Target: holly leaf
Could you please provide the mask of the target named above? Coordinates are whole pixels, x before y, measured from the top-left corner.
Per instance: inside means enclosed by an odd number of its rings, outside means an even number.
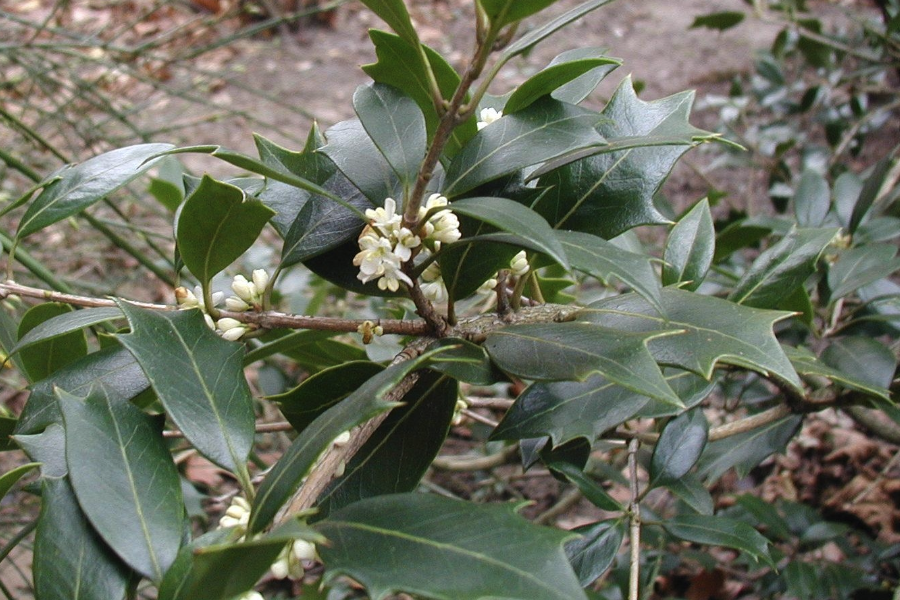
[[[79,329],[23,348],[22,340],[32,331],[45,323],[58,317],[68,315],[76,311],[70,306],[65,304],[48,302],[31,307],[23,316],[18,327],[18,342],[15,347],[19,352],[19,359],[25,370],[24,374],[30,382],[42,380],[63,368],[79,360],[87,354],[87,341],[83,332]]]
[[[454,157],[447,170],[443,194],[449,198],[460,195],[480,185],[580,148],[605,144],[603,137],[594,128],[601,117],[598,113],[548,98],[544,98],[533,103],[525,109],[503,118],[478,132]]]
[[[536,13],[551,5],[558,0],[480,0],[480,3],[486,15],[493,23],[494,27],[498,29],[513,22],[517,21]]]
[[[859,356],[846,352],[838,363],[851,370],[847,372],[833,367],[820,360],[814,353],[807,349],[783,346],[784,351],[799,374],[806,376],[825,377],[841,387],[854,390],[890,401],[890,390],[879,384],[874,386],[869,380],[856,377],[855,373],[880,370],[872,367],[872,352],[865,352]],[[888,349],[888,355],[878,352],[882,359],[880,363],[884,366],[890,368],[891,375],[887,379],[888,386],[893,373],[893,356]],[[836,351],[832,351],[831,358],[835,358]],[[853,351],[858,351],[863,348],[855,347]],[[869,342],[875,341],[867,338],[856,338],[865,339]],[[887,373],[886,369],[880,372]],[[882,376],[881,383],[885,382]],[[863,366],[863,371],[858,370]]]
[[[658,362],[695,372],[710,381],[717,362],[757,371],[765,376],[771,375],[788,384],[798,391],[802,391],[802,385],[773,332],[774,323],[792,317],[792,313],[751,308],[725,300],[672,288],[663,288],[662,293],[663,317],[643,298],[635,294],[623,295],[595,302],[577,315],[579,320],[602,324],[606,327],[627,332],[658,332],[666,329],[684,332],[677,336],[653,338],[649,342],[650,351]]]
[[[494,197],[474,197],[454,201],[449,207],[455,212],[489,224],[501,230],[530,240],[545,254],[564,267],[569,267],[565,251],[554,235],[553,231],[542,217],[524,205],[509,199]]]
[[[456,381],[434,371],[426,370],[421,373],[415,385],[404,397],[404,405],[393,410],[346,466],[344,475],[334,481],[320,496],[317,504],[318,514],[324,517],[336,510],[368,497],[414,491],[443,445],[453,416],[458,395],[458,385]]]
[[[363,4],[383,20],[397,33],[407,42],[411,44],[418,44],[418,36],[414,27],[411,21],[410,16],[402,0],[360,0]]]
[[[185,514],[178,472],[154,419],[126,401],[109,398],[103,388],[94,388],[91,394],[82,400],[60,390],[58,395],[65,428],[67,464],[70,478],[79,504],[95,529],[109,546],[130,566],[153,581],[158,583],[175,558],[181,545]]]
[[[798,224],[802,227],[821,227],[824,223],[831,207],[831,192],[827,180],[819,173],[807,168],[802,174],[793,198],[793,208]]]
[[[825,364],[844,373],[851,373],[853,378],[866,383],[868,387],[877,386],[883,388],[890,388],[893,381],[897,365],[897,359],[892,350],[877,340],[864,336],[848,336],[835,339],[822,353],[822,359]]]
[[[563,60],[553,63],[518,86],[506,102],[502,111],[504,116],[510,115],[529,106],[539,99],[552,93],[563,86],[588,73],[603,66],[604,75],[621,64],[622,60],[603,56],[582,56],[569,60]]]
[[[120,300],[119,305],[131,325],[131,334],[118,336],[119,340],[136,358],[169,415],[188,440],[209,460],[233,472],[239,473],[246,469],[246,461],[253,443],[255,424],[251,394],[242,370],[243,346],[223,339],[210,330],[198,310],[178,311],[157,311],[141,309]]]
[[[90,525],[79,506],[67,477],[45,477],[42,482],[41,493],[41,508],[34,544],[34,557],[32,569],[34,575],[35,597],[45,600],[123,600],[133,573],[103,541]]]
[[[569,24],[581,18],[592,11],[607,4],[613,0],[589,0],[573,8],[543,25],[530,31],[504,49],[500,58],[504,62],[517,55],[526,53],[540,42]]]
[[[399,37],[383,31],[370,30],[369,34],[375,48],[378,62],[362,66],[363,71],[376,82],[392,85],[414,100],[424,115],[429,140],[433,137],[438,125],[440,117],[436,110],[432,96],[427,73],[418,47]],[[430,48],[422,45],[423,50],[432,70],[444,100],[451,99],[460,82],[460,76],[441,55]],[[476,119],[474,116],[453,130],[445,150],[445,155],[451,157],[456,154],[466,141],[476,134]]]
[[[789,296],[815,272],[818,259],[838,232],[838,228],[823,228],[821,229],[793,229],[780,241],[757,257],[735,286],[728,298],[735,303],[761,308],[775,308],[781,300]]]
[[[16,238],[21,239],[57,222],[82,211],[130,182],[155,165],[160,158],[159,154],[174,147],[170,144],[154,143],[125,147],[101,154],[54,176],[55,181],[46,186],[28,208],[19,223]]]
[[[697,16],[689,28],[698,28],[702,27],[715,30],[722,31],[732,28],[742,22],[745,17],[744,13],[737,11],[720,11]]]
[[[423,114],[414,101],[394,87],[385,84],[374,83],[358,87],[353,97],[353,105],[362,124],[371,139],[403,185],[411,188],[425,155],[427,139],[426,126]]]
[[[755,559],[775,568],[775,564],[769,548],[770,542],[751,526],[741,521],[722,517],[713,517],[705,515],[681,515],[663,521],[662,525],[670,535],[686,541],[701,544],[723,546],[740,550],[747,553]]]
[[[580,581],[582,586],[587,587],[606,572],[612,565],[624,540],[625,526],[624,521],[620,519],[610,519],[575,528],[574,532],[580,534],[580,538],[565,543],[565,552]]]
[[[58,388],[80,397],[87,396],[92,386],[102,386],[111,394],[126,400],[133,398],[148,388],[149,383],[140,366],[129,351],[116,344],[102,349],[86,356],[57,371],[51,376],[33,385],[27,402],[20,416],[15,430],[16,434],[34,434],[40,432],[53,423],[61,423],[62,419],[54,390]]]
[[[712,262],[715,249],[715,231],[707,198],[698,203],[679,220],[670,232],[664,254],[664,263],[662,280],[664,285],[684,283],[683,289],[694,291],[701,285]]]
[[[707,446],[698,463],[698,473],[709,482],[715,481],[730,468],[735,467],[739,477],[743,477],[763,460],[769,456],[784,449],[789,440],[794,436],[802,421],[802,416],[796,415],[779,420],[750,431],[712,442]]]
[[[655,446],[651,461],[648,487],[652,488],[661,485],[665,485],[679,480],[687,474],[696,463],[707,444],[709,425],[702,410],[696,409],[684,413],[667,424]]]
[[[528,598],[532,600],[573,600],[586,598],[563,552],[562,545],[572,534],[531,524],[514,514],[512,505],[481,505],[430,495],[413,493],[374,497],[352,504],[317,524],[316,528],[334,543],[319,549],[326,567],[326,582],[345,573],[365,586],[373,600],[381,600],[392,593],[401,591],[441,600],[475,600],[483,598]],[[391,556],[391,569],[385,569],[384,556]]]
[[[17,467],[3,474],[0,478],[0,502],[17,482],[23,477],[41,464],[37,462],[32,462]]]
[[[590,374],[599,373],[611,381],[635,392],[680,406],[682,402],[669,387],[647,347],[649,341],[661,335],[674,335],[677,331],[648,331],[634,332],[621,329],[613,329],[589,323],[561,323],[513,325],[487,335],[484,346],[494,362],[505,371],[521,378],[544,380],[585,380]]]
[[[629,78],[625,79],[602,112],[597,129],[607,142],[608,146],[597,146],[550,163],[537,171],[533,176],[539,176],[538,186],[550,189],[533,207],[555,227],[590,233],[609,239],[639,225],[670,223],[654,206],[653,199],[678,159],[699,141],[709,139],[709,134],[689,125],[688,120],[694,96],[690,91],[651,102],[639,101]]]
[[[590,95],[609,73],[618,68],[620,59],[610,58],[614,62],[598,66],[555,89],[550,95],[555,99],[572,104],[579,104]],[[575,60],[606,57],[606,48],[577,48],[563,52],[555,57],[550,63],[550,67]]]
[[[344,400],[319,415],[290,446],[263,481],[255,498],[248,527],[251,532],[259,532],[273,520],[277,512],[296,490],[322,453],[341,434],[391,408],[395,407],[398,403],[385,400],[385,396],[404,378],[439,349],[391,366],[372,377]]]
[[[375,143],[369,136],[359,118],[340,122],[326,131],[327,144],[318,151],[327,156],[356,188],[360,190],[373,206],[382,206],[387,197],[398,199],[403,197],[403,185],[386,159],[379,150]]]
[[[889,244],[871,244],[842,251],[836,263],[831,266],[828,273],[828,285],[831,292],[830,300],[833,301],[848,295],[861,287],[887,277],[900,268],[900,259],[896,258],[897,250],[896,246]]]
[[[625,250],[599,237],[585,233],[569,231],[556,231],[555,234],[565,250],[572,268],[590,275],[609,285],[611,277],[615,277],[631,288],[662,312],[662,307],[659,300],[661,287],[650,257]]]
[[[240,257],[256,240],[265,225],[276,212],[257,200],[245,200],[245,192],[238,187],[214,180],[207,175],[203,177],[201,183],[185,200],[178,219],[176,230],[176,239],[179,253],[185,265],[205,287],[214,276]]]
[[[19,340],[10,353],[14,353],[35,343],[50,340],[102,322],[124,318],[120,310],[114,307],[103,307],[101,308],[89,308],[75,311],[71,310],[66,310],[57,315],[42,322],[31,329]]]

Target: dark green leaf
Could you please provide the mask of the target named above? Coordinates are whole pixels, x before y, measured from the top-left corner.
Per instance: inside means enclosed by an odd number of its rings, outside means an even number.
[[[665,485],[672,493],[693,510],[699,514],[708,516],[714,514],[714,503],[712,497],[699,477],[693,473],[688,473],[679,479],[670,482]]]
[[[480,0],[480,3],[489,19],[493,22],[494,27],[498,29],[508,24],[522,19],[538,12],[555,3],[558,0]]]
[[[20,360],[25,370],[24,375],[32,382],[39,381],[83,357],[87,354],[87,343],[84,333],[80,330],[76,330],[39,343],[33,344],[19,352]],[[17,348],[21,347],[21,342],[28,333],[53,318],[71,313],[75,310],[69,305],[58,303],[43,303],[30,308],[23,316],[19,324]]]
[[[141,309],[124,302],[118,303],[130,322],[132,334],[118,336],[123,345],[135,356],[169,415],[188,440],[207,458],[230,471],[239,473],[245,470],[255,431],[254,416],[250,391],[242,371],[243,345],[226,341],[210,330],[198,310],[164,312]]]
[[[779,514],[776,508],[771,503],[751,494],[744,494],[736,498],[738,504],[752,515],[758,520],[759,524],[765,527],[770,537],[773,536],[783,541],[787,541],[792,540],[793,536],[787,523]]]
[[[649,488],[669,484],[679,480],[687,474],[696,463],[707,444],[709,426],[702,409],[695,409],[684,413],[666,425],[654,449],[651,462]]]
[[[88,523],[78,504],[67,478],[45,478],[42,483],[41,510],[35,539],[33,568],[35,591],[35,597],[44,600],[119,600],[124,599],[132,573],[100,538]]]
[[[663,526],[671,535],[686,541],[701,544],[723,546],[740,550],[747,553],[757,560],[761,560],[772,568],[776,567],[769,549],[770,542],[756,530],[743,522],[722,517],[712,517],[704,515],[682,515],[664,521]]]
[[[837,262],[832,265],[828,274],[828,284],[831,291],[831,300],[833,301],[846,296],[861,287],[888,276],[900,268],[900,259],[896,258],[897,250],[896,246],[889,244],[871,244],[842,251]]]
[[[833,367],[820,360],[811,351],[801,348],[784,347],[785,352],[800,375],[825,377],[842,387],[890,400],[890,390],[878,384],[872,385],[871,380],[887,381],[889,386],[894,368],[892,353],[876,341],[869,338],[854,338],[849,344],[845,344],[846,338],[841,338],[834,343],[835,349],[831,358],[848,371],[844,371]],[[876,377],[866,376],[867,372]],[[876,349],[873,345],[877,345],[881,348]],[[863,378],[857,377],[861,373]]]
[[[110,393],[127,400],[136,396],[148,388],[149,384],[140,366],[130,352],[118,345],[112,345],[84,357],[59,370],[51,376],[33,385],[27,403],[20,416],[15,433],[20,434],[32,434],[40,432],[52,423],[62,423],[54,388],[59,388],[77,396],[86,396],[93,385],[102,385]]]
[[[860,380],[869,386],[885,389],[891,387],[897,364],[897,360],[892,351],[882,343],[869,337],[857,336],[849,336],[836,339],[822,352],[822,359],[824,363],[855,379]]]
[[[601,376],[595,375],[582,382],[568,381],[531,384],[520,396],[491,435],[491,439],[526,439],[550,436],[553,445],[558,446],[580,437],[592,442],[608,430],[630,419],[648,402],[648,398],[610,382]]]
[[[351,263],[360,250],[357,240],[348,240],[348,241],[324,253],[306,260],[303,264],[312,272],[329,282],[345,290],[354,292],[369,296],[392,297],[402,296],[406,294],[405,289],[400,289],[396,292],[380,289],[374,279],[365,284],[358,279],[359,268]]]
[[[432,354],[426,353],[414,359],[395,364],[372,377],[344,400],[318,416],[292,444],[262,482],[254,502],[249,525],[250,532],[259,532],[271,522],[277,512],[299,486],[322,452],[327,449],[330,443],[342,433],[397,405],[395,402],[386,401],[384,397],[404,378]]]
[[[616,62],[596,67],[554,90],[551,95],[554,99],[572,104],[579,104],[590,95],[604,78],[619,66],[619,59],[611,58]],[[552,67],[558,64],[592,58],[606,57],[606,48],[577,48],[563,52],[557,56],[548,65]]]
[[[21,239],[65,218],[76,214],[122,187],[149,169],[160,159],[155,156],[174,147],[170,144],[155,144],[135,145],[106,152],[62,172],[58,180],[45,187],[40,194],[29,206],[19,223],[16,237]]]
[[[435,108],[424,63],[417,47],[397,36],[379,30],[371,30],[369,34],[375,47],[378,62],[363,66],[363,71],[375,81],[394,86],[414,100],[424,114],[429,140],[434,134],[439,121],[439,116]],[[460,77],[441,55],[426,46],[422,46],[443,97],[446,101],[452,97],[460,82]],[[446,156],[452,156],[457,153],[464,143],[476,133],[476,120],[474,116],[455,129],[451,135],[445,150]]]
[[[830,209],[831,201],[831,193],[827,180],[817,172],[808,169],[803,172],[793,199],[794,203],[794,211],[798,224],[802,227],[810,227],[814,228],[822,226]]]
[[[519,54],[526,53],[538,43],[567,25],[579,19],[590,12],[607,4],[613,0],[589,0],[529,32],[505,48],[501,55],[501,60],[507,60]]]
[[[601,67],[615,67],[621,65],[621,60],[603,56],[581,58],[553,64],[533,76],[520,85],[507,100],[502,111],[505,117],[526,108],[539,99],[550,94],[559,88],[581,76]],[[607,73],[611,69],[605,69]]]
[[[392,168],[368,134],[359,118],[338,123],[326,131],[327,144],[319,151],[334,162],[337,167],[363,194],[375,206],[382,206],[386,197],[398,199],[398,204],[403,195],[403,185]]]
[[[671,288],[663,288],[662,299],[665,318],[660,316],[652,306],[639,296],[630,294],[599,301],[579,313],[578,319],[601,323],[608,327],[629,332],[657,332],[667,328],[684,333],[678,336],[654,338],[649,344],[652,354],[660,363],[679,367],[696,373],[710,380],[717,362],[734,365],[777,377],[799,391],[802,387],[799,379],[772,331],[774,323],[790,317],[791,313],[745,307],[722,299]]]
[[[667,219],[655,208],[652,200],[678,159],[707,133],[688,125],[688,119],[693,101],[693,93],[682,93],[651,102],[638,100],[629,77],[621,84],[603,111],[598,130],[611,145],[606,147],[599,146],[589,152],[603,152],[570,163],[540,177],[539,185],[552,187],[534,207],[555,227],[587,232],[609,239],[637,225],[668,223]],[[612,145],[617,143],[628,149],[615,150]]]
[[[444,347],[448,348],[434,357],[429,364],[429,368],[450,376],[458,380],[477,385],[493,385],[501,376],[493,367],[489,357],[482,347],[460,338],[446,337],[437,341],[429,348]]]
[[[662,280],[664,285],[684,283],[683,289],[694,291],[699,287],[712,263],[715,250],[715,230],[707,199],[703,199],[682,217],[670,232],[665,250]]]
[[[243,363],[246,366],[274,355],[294,351],[309,346],[313,346],[336,335],[335,332],[312,330],[299,330],[290,332],[280,331],[272,331],[261,338],[264,343],[250,351],[244,356]]]
[[[501,230],[532,240],[544,253],[564,267],[569,267],[566,253],[561,244],[554,236],[554,232],[542,217],[527,207],[515,201],[496,197],[474,197],[454,201],[450,206],[454,212],[485,222]]]
[[[345,204],[340,204],[321,196],[311,196],[305,201],[285,234],[280,267],[285,268],[322,254],[348,241],[356,238],[364,223],[358,214],[373,205],[343,174],[337,174],[325,184],[327,188],[345,198]],[[348,205],[357,209],[352,210]]]
[[[27,464],[21,465],[0,476],[0,500],[2,500],[11,489],[21,478],[40,465],[38,462],[32,462]]]
[[[604,139],[593,128],[601,118],[597,113],[545,97],[525,109],[501,119],[477,133],[454,158],[447,170],[444,193],[448,198],[460,195],[482,184],[583,147],[604,144]]]
[[[50,424],[41,434],[25,435],[16,435],[12,438],[34,462],[41,463],[41,474],[43,478],[64,477],[68,474],[65,452],[65,431],[61,424]]]
[[[887,178],[895,163],[898,151],[896,148],[879,161],[865,181],[853,209],[847,228],[850,234],[854,234],[875,202],[879,197]]]
[[[700,28],[700,27],[722,31],[732,28],[742,22],[745,16],[744,13],[735,11],[721,11],[698,16],[694,20],[689,28]]]
[[[716,386],[717,382],[716,378],[708,380],[692,372],[666,366],[663,371],[665,377],[670,386],[682,400],[684,407],[677,407],[668,403],[663,403],[652,399],[638,411],[637,418],[659,418],[669,416],[676,416],[685,410],[698,405],[711,393]]]
[[[418,173],[419,168],[425,156],[427,138],[425,121],[422,112],[411,98],[403,94],[396,88],[384,84],[374,83],[358,87],[353,97],[353,104],[360,121],[373,142],[404,186],[411,188]]]
[[[566,460],[554,460],[543,457],[545,453],[541,452],[543,461],[551,472],[564,478],[576,486],[585,498],[601,510],[612,511],[623,511],[622,505],[610,496],[608,492],[598,483],[582,471],[580,467]]]
[[[761,254],[744,274],[728,298],[736,303],[759,308],[774,308],[782,300],[789,296],[815,272],[818,259],[839,231],[835,228],[824,228],[820,229],[794,229],[779,242]]]
[[[618,553],[623,541],[625,529],[624,521],[617,519],[611,519],[576,528],[571,530],[583,537],[565,543],[565,552],[580,581],[582,586],[587,587],[606,572],[610,568]]]
[[[325,516],[356,501],[375,496],[414,491],[444,443],[453,416],[458,394],[458,385],[456,381],[433,371],[424,371],[412,389],[404,396],[404,405],[392,411],[386,419],[346,466],[345,474],[331,484],[319,498],[317,505],[320,515]]]
[[[111,307],[109,308],[91,308],[74,311],[66,311],[37,325],[21,338],[11,352],[16,352],[32,344],[51,339],[106,321],[125,318],[119,308]]]
[[[352,361],[326,369],[307,378],[296,387],[280,395],[268,397],[279,404],[279,408],[297,432],[301,432],[323,412],[343,400],[370,379],[382,371],[383,367],[375,363],[369,362]]]
[[[184,510],[178,473],[155,421],[126,401],[109,399],[102,388],[96,388],[89,396],[82,400],[63,391],[58,392],[66,433],[66,459],[72,484],[80,506],[97,532],[122,559],[138,572],[156,582],[161,580],[165,571],[174,560],[180,548],[184,524]]]
[[[16,429],[18,420],[14,417],[0,416],[0,452],[2,452],[17,449],[11,437]]]
[[[622,249],[607,241],[591,234],[568,231],[556,231],[555,234],[565,250],[572,268],[596,277],[608,285],[611,277],[616,277],[654,305],[661,313],[662,309],[659,299],[661,287],[649,256],[639,254]]]
[[[680,406],[682,402],[669,387],[647,349],[648,341],[662,335],[670,335],[676,332],[635,332],[612,329],[593,324],[568,322],[564,323],[514,325],[489,334],[485,343],[485,348],[500,368],[514,375],[529,379],[559,380],[574,379],[584,380],[593,373],[600,373],[611,381],[635,392]]]
[[[179,253],[186,267],[205,285],[217,274],[241,256],[256,240],[265,225],[274,214],[273,210],[256,200],[245,200],[245,194],[240,188],[217,181],[208,176],[204,176],[199,186],[186,199],[179,216],[176,235]]]
[[[736,467],[739,478],[743,476],[767,457],[782,450],[797,431],[802,421],[802,416],[790,416],[750,431],[712,442],[707,447],[698,463],[698,472],[709,481],[715,481],[730,468]]]
[[[772,227],[767,223],[763,223],[756,219],[746,218],[731,223],[717,235],[713,263],[720,263],[738,250],[755,245],[772,231]]]
[[[366,499],[339,511],[317,525],[317,529],[334,543],[319,549],[327,569],[326,581],[344,573],[364,584],[373,600],[382,600],[392,592],[403,591],[439,600],[475,600],[483,598],[527,598],[531,600],[573,600],[586,598],[563,553],[562,543],[572,537],[570,533],[536,526],[515,515],[511,505],[481,505],[424,494],[400,494]],[[385,556],[390,556],[391,569],[385,569]]]
[[[412,23],[410,17],[403,0],[360,0],[363,4],[383,20],[398,34],[407,42],[414,45],[418,43],[418,36]]]

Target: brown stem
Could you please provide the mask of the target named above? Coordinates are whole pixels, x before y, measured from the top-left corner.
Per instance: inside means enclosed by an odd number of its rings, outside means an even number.
[[[255,427],[255,433],[268,433],[290,431],[294,429],[293,425],[288,422],[276,422],[272,423],[257,423]],[[165,430],[162,434],[164,438],[183,438],[185,434],[181,431],[176,429],[177,430]]]
[[[637,463],[637,454],[640,442],[636,437],[629,442],[628,454],[629,479],[631,500],[629,510],[630,532],[630,559],[629,582],[629,600],[639,600],[640,563],[641,516],[640,512]]]

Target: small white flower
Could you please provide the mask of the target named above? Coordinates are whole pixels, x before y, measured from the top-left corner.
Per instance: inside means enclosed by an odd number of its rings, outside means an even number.
[[[346,464],[344,460],[340,460],[334,472],[334,477],[341,477],[344,475],[346,468]]]
[[[385,264],[399,259],[394,255],[390,240],[386,238],[367,235],[362,235],[359,240],[361,251],[353,258],[353,264],[361,269],[357,277],[365,283],[384,275],[386,269]]]
[[[480,295],[485,295],[494,293],[498,282],[497,278],[490,278],[481,285],[478,289],[476,293]]]
[[[216,324],[215,322],[210,315],[204,313],[204,319],[207,326],[214,331],[216,330]]]
[[[242,337],[249,329],[246,325],[235,319],[226,317],[218,320],[216,324],[218,330],[220,331],[223,338],[229,341],[236,341]]]
[[[433,232],[427,237],[437,243],[451,243],[460,239],[461,233],[459,230],[459,221],[456,215],[448,210],[441,211],[432,217],[429,221],[434,227]]]
[[[399,284],[401,281],[411,286],[413,281],[405,274],[401,270],[399,260],[395,255],[392,255],[397,261],[386,261],[382,264],[383,270],[383,276],[377,281],[379,289],[384,290],[389,290],[395,293],[399,288]]]
[[[237,297],[251,305],[258,299],[258,291],[254,283],[247,280],[244,276],[239,274],[234,277],[231,287]]]
[[[251,590],[233,599],[234,600],[265,600],[265,598],[258,592],[254,590]]]
[[[448,291],[442,279],[439,279],[434,281],[423,283],[421,287],[424,296],[433,302],[442,303],[447,301],[448,297]]]
[[[222,333],[222,338],[228,341],[238,341],[246,333],[247,329],[243,327],[239,327],[228,330]]]
[[[477,123],[477,128],[479,131],[488,125],[496,121],[502,117],[503,113],[493,108],[485,108],[480,111],[479,120]]]
[[[262,294],[265,290],[268,284],[269,280],[269,276],[267,272],[263,269],[255,269],[252,273],[252,280],[259,294]]]
[[[274,577],[278,579],[284,579],[289,577],[295,579],[303,578],[304,572],[302,561],[311,561],[316,559],[316,554],[315,545],[304,540],[296,540],[284,548],[270,569]]]
[[[402,216],[396,212],[396,201],[390,197],[385,199],[384,207],[380,207],[373,209],[367,209],[365,212],[366,217],[370,220],[371,225],[379,229],[383,235],[388,236],[401,224]]]
[[[177,287],[175,290],[175,295],[176,301],[180,308],[185,309],[199,307],[200,304],[195,294],[191,291],[184,287]]]
[[[411,256],[411,250],[421,244],[420,238],[412,233],[408,228],[402,227],[395,234],[397,241],[393,249],[394,254],[399,258],[401,262],[405,262],[409,260]]]
[[[510,262],[510,270],[514,276],[521,277],[528,273],[530,268],[525,251],[521,251],[516,254]]]
[[[344,446],[349,442],[351,438],[350,432],[349,430],[341,433],[332,441],[332,445],[336,447],[340,447]]]
[[[240,496],[235,496],[225,513],[219,521],[218,528],[236,527],[238,532],[242,535],[245,533],[249,522],[251,506],[247,500]]]
[[[236,296],[231,296],[225,299],[225,308],[232,312],[246,312],[251,308],[249,304],[240,298]]]

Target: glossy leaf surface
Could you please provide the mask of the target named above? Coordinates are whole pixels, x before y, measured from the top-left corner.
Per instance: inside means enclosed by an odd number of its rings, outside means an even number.
[[[346,466],[344,475],[333,482],[320,497],[317,506],[320,515],[325,516],[356,501],[375,496],[414,491],[444,443],[454,411],[458,394],[458,382],[433,371],[427,370],[421,373],[414,387],[404,396],[404,405],[392,411],[381,425]]]
[[[635,392],[677,405],[682,403],[665,381],[658,367],[647,349],[648,341],[660,335],[670,335],[675,332],[636,332],[612,329],[593,324],[568,322],[555,324],[514,325],[489,334],[484,347],[501,369],[517,376],[529,379],[557,380],[576,379],[583,380],[593,373],[600,373],[611,381]]]
[[[600,67],[612,67],[621,65],[621,60],[612,58],[599,56],[601,57],[586,57],[553,64],[533,76],[517,87],[504,106],[503,111],[504,116],[512,114],[527,107],[539,99],[550,94],[567,83]]]
[[[154,420],[126,401],[110,399],[101,388],[96,388],[87,398],[81,399],[59,391],[60,407],[64,418],[66,437],[66,457],[71,481],[80,505],[93,526],[104,540],[130,566],[153,581],[159,582],[167,568],[174,561],[180,547],[184,523],[184,507],[177,470]]]
[[[243,470],[252,444],[255,431],[251,394],[242,371],[243,345],[224,340],[209,329],[198,310],[161,312],[142,309],[121,301],[120,306],[131,324],[132,333],[118,336],[121,343],[134,355],[173,421],[198,451],[215,463],[233,472]]]
[[[256,240],[265,225],[274,214],[273,210],[256,200],[245,200],[245,193],[238,187],[204,176],[199,186],[185,199],[177,224],[176,236],[179,253],[186,267],[205,285],[218,273],[240,257]]]
[[[698,408],[684,413],[667,424],[654,448],[651,462],[649,486],[667,485],[684,477],[696,463],[707,443],[709,426],[703,411]]]
[[[364,5],[376,14],[404,39],[411,44],[418,44],[418,36],[412,24],[409,14],[403,1],[401,0],[361,0]]]
[[[772,330],[774,323],[790,317],[791,313],[745,307],[726,300],[692,293],[672,288],[664,288],[661,301],[667,318],[662,317],[642,298],[634,294],[623,295],[594,303],[579,313],[578,319],[605,324],[604,326],[631,332],[645,331],[654,332],[667,328],[683,332],[679,335],[654,339],[649,342],[650,350],[658,362],[690,370],[709,380],[717,363],[730,364],[773,375],[800,390],[801,386],[798,376],[783,352]]]
[[[601,118],[598,113],[545,98],[516,113],[503,118],[478,132],[457,154],[448,168],[443,193],[449,198],[460,195],[482,184],[580,148],[603,144],[605,139],[593,128]]]
[[[511,505],[486,506],[424,494],[399,494],[363,500],[335,513],[316,527],[334,544],[320,548],[328,579],[345,573],[364,585],[374,600],[381,600],[393,592],[403,591],[438,600],[475,600],[488,597],[539,600],[574,600],[586,598],[566,560],[562,545],[572,534],[536,526],[515,515]],[[386,556],[390,556],[390,569],[384,569]]]
[[[392,365],[371,378],[343,401],[320,414],[291,445],[262,482],[254,501],[249,526],[250,531],[259,532],[268,525],[281,507],[297,489],[322,452],[327,449],[330,443],[342,433],[395,406],[394,402],[387,401],[383,398],[407,375],[419,366],[430,355],[426,353],[417,358]]]
[[[663,521],[663,526],[671,535],[690,542],[728,547],[733,548],[746,552],[755,559],[763,562],[774,568],[775,564],[769,549],[770,542],[756,530],[742,521],[720,517],[712,517],[701,515],[682,515]]]
[[[62,368],[75,362],[87,354],[87,342],[83,331],[77,330],[30,346],[18,351],[19,359],[25,370],[25,374],[29,381],[40,381]],[[23,316],[19,323],[17,348],[22,348],[21,341],[33,330],[50,320],[73,313],[74,309],[69,305],[57,303],[44,303],[32,307]]]
[[[889,244],[871,244],[846,250],[841,253],[837,262],[830,267],[828,274],[828,285],[831,290],[831,301],[842,298],[862,287],[892,274],[900,268],[900,259],[896,258],[897,247]]]
[[[58,179],[43,189],[38,197],[29,206],[19,223],[16,238],[23,238],[65,218],[77,214],[125,185],[152,167],[160,158],[151,158],[174,147],[171,144],[153,143],[126,147],[107,152],[61,172]]]
[[[715,481],[730,468],[735,467],[739,476],[743,476],[767,457],[783,449],[796,432],[802,420],[801,416],[790,416],[750,431],[732,436],[709,444],[698,462],[698,473],[709,481]]]
[[[699,287],[712,263],[715,249],[715,232],[708,202],[705,198],[684,215],[673,228],[669,235],[665,250],[662,280],[664,285],[684,283],[683,289],[694,291]]]
[[[585,15],[611,2],[613,0],[588,0],[557,17],[527,33],[504,49],[501,56],[504,60],[527,52],[540,42],[569,24],[579,19]]]
[[[582,586],[588,586],[607,571],[611,566],[616,557],[624,539],[625,527],[623,520],[606,520],[576,528],[573,531],[581,535],[581,538],[567,542],[565,546],[565,552],[577,575]]]
[[[132,573],[102,540],[87,521],[78,503],[67,477],[57,478],[45,478],[42,483],[40,518],[35,538],[33,571],[36,598],[43,600],[122,600],[125,596]]]
[[[360,121],[373,142],[404,186],[411,187],[415,179],[426,152],[427,137],[424,116],[414,101],[392,86],[377,83],[370,85],[359,86],[353,97],[353,104]]]
[[[855,338],[849,344],[844,340],[838,340],[828,348],[835,348],[829,354],[828,358],[837,368],[821,360],[808,349],[784,347],[785,352],[800,375],[825,377],[842,387],[890,400],[889,387],[895,365],[894,357],[886,348],[877,341],[866,338]]]
[[[837,229],[827,228],[825,229],[794,229],[779,242],[761,254],[735,285],[728,299],[740,304],[761,308],[774,308],[805,282],[808,277],[814,273],[818,259],[837,233]]]
[[[114,307],[108,308],[91,308],[74,311],[65,311],[58,315],[50,318],[31,329],[21,338],[11,352],[16,352],[32,344],[51,339],[103,322],[124,317],[119,309]]]

